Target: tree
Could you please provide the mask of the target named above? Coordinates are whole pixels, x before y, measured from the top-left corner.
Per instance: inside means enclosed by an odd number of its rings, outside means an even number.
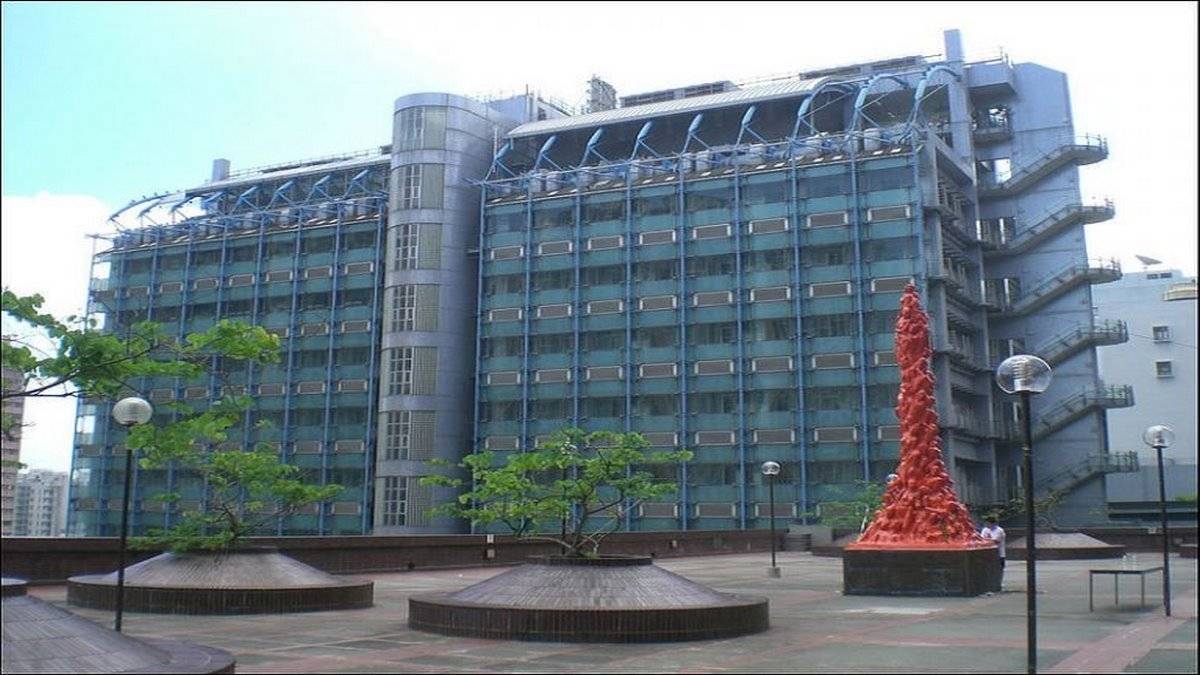
[[[819,513],[809,513],[809,517],[819,517],[823,525],[836,529],[847,529],[862,532],[871,521],[882,505],[882,498],[887,486],[882,483],[861,480],[855,482],[855,489],[846,499],[820,502]]]
[[[591,432],[568,427],[553,434],[550,440],[529,451],[512,453],[500,464],[495,452],[483,451],[468,455],[458,466],[470,474],[473,487],[453,501],[434,508],[431,513],[465,518],[478,525],[502,524],[520,538],[557,542],[568,556],[596,555],[603,538],[618,528],[623,512],[643,501],[662,498],[676,491],[676,482],[658,479],[643,467],[688,461],[693,454],[686,450],[650,452],[648,443],[639,433]],[[461,488],[464,480],[448,476],[428,476],[422,479],[422,485]]]
[[[143,425],[131,429],[126,442],[131,451],[142,451],[141,468],[156,469],[172,464],[203,476],[207,482],[206,508],[185,512],[179,522],[168,530],[152,530],[150,536],[135,538],[134,548],[166,547],[176,551],[201,550],[229,550],[243,538],[269,522],[293,513],[304,505],[331,500],[343,489],[338,485],[311,486],[299,477],[300,469],[283,463],[268,445],[259,442],[253,450],[229,449],[208,450],[210,446],[227,442],[230,429],[239,424],[250,403],[249,397],[226,397],[205,411],[163,426]],[[167,491],[151,498],[166,503],[179,503],[181,494]]]
[[[75,397],[106,401],[140,393],[137,382],[146,378],[172,378],[207,383],[209,376],[221,377],[221,370],[213,366],[219,360],[228,367],[241,363],[268,364],[280,361],[280,339],[261,327],[224,319],[205,331],[193,333],[180,340],[156,322],[140,322],[128,327],[124,335],[100,330],[92,320],[72,316],[61,319],[41,312],[42,296],[18,296],[5,288],[0,297],[0,311],[15,320],[32,328],[51,346],[39,351],[33,343],[11,338],[2,342],[2,362],[22,374],[20,386],[0,392],[2,399],[22,397]],[[284,464],[264,443],[247,452],[240,448],[212,449],[229,441],[229,430],[242,421],[253,400],[243,397],[227,397],[205,408],[182,402],[159,403],[159,411],[174,412],[172,422],[141,425],[130,430],[124,442],[131,452],[143,451],[142,468],[153,469],[171,465],[201,475],[207,484],[206,509],[185,513],[175,527],[135,541],[142,546],[162,545],[178,550],[228,548],[266,521],[292,513],[305,504],[332,499],[341,489],[339,485],[308,486],[299,478],[299,469]],[[178,493],[164,493],[156,497],[165,502],[179,502]],[[5,417],[3,432],[14,433],[15,420]]]

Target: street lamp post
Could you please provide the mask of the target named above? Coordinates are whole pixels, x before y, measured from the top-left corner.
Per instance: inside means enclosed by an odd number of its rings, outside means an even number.
[[[124,596],[124,584],[126,561],[130,490],[134,451],[126,445],[126,455],[119,551],[119,560],[114,630],[121,633],[122,627]],[[153,414],[153,409],[150,403],[140,397],[127,397],[114,404],[111,414],[114,420],[128,431],[131,427],[149,422]]]
[[[1169,555],[1170,546],[1166,500],[1163,450],[1174,441],[1174,432],[1169,426],[1161,425],[1155,425],[1147,428],[1143,435],[1144,442],[1156,450],[1158,466],[1158,478],[1160,498],[1160,505],[1163,563],[1163,598],[1165,615],[1171,617],[1171,609]]]
[[[1007,393],[1019,393],[1021,398],[1024,436],[1023,459],[1023,469],[1024,496],[1026,515],[1027,616],[1027,673],[1036,673],[1037,662],[1036,593],[1036,550],[1032,445],[1031,394],[1043,392],[1050,384],[1052,372],[1048,364],[1040,358],[1030,355],[1015,355],[1004,360],[997,368],[995,377],[999,387]]]
[[[775,476],[779,474],[781,467],[779,463],[772,461],[767,461],[762,464],[761,469],[762,473],[768,480],[770,519],[771,561],[771,566],[768,571],[768,576],[774,578],[779,578],[781,574],[776,562],[776,539],[775,516],[774,487],[774,482]]]

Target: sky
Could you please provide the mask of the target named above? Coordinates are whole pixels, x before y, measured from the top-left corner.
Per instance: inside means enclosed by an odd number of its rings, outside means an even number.
[[[17,293],[43,293],[48,310],[60,315],[82,312],[93,233],[109,231],[106,216],[139,196],[196,185],[208,177],[214,157],[229,158],[235,169],[369,148],[389,142],[392,104],[398,96],[427,90],[479,95],[534,89],[572,104],[582,103],[586,80],[595,74],[615,85],[619,95],[715,80],[739,80],[909,54],[940,54],[944,29],[959,28],[968,58],[1005,51],[1014,63],[1033,62],[1068,73],[1076,131],[1102,134],[1110,141],[1110,159],[1081,169],[1082,196],[1115,200],[1116,218],[1086,228],[1089,255],[1119,258],[1128,269],[1141,269],[1133,255],[1148,255],[1195,276],[1197,243],[1197,4],[1169,3],[573,3],[468,3],[3,3],[2,11],[0,279]],[[29,402],[22,457],[33,468],[69,469],[74,406],[67,400]]]

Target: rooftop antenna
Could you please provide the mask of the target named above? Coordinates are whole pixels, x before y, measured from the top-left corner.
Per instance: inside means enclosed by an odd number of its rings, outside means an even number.
[[[1148,267],[1153,265],[1162,264],[1163,261],[1151,257],[1140,255],[1134,255],[1143,265],[1143,271],[1149,268]]]

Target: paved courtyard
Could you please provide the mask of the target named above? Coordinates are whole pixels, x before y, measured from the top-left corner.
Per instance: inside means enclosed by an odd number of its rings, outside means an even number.
[[[511,642],[446,637],[410,631],[405,624],[409,594],[457,589],[501,572],[496,568],[374,574],[376,606],[367,610],[240,617],[205,617],[126,614],[126,631],[130,635],[176,637],[226,649],[236,654],[238,672],[334,673],[373,672],[1021,672],[1025,669],[1025,568],[1022,562],[1009,563],[1003,593],[971,599],[849,597],[841,596],[841,560],[787,552],[780,555],[781,579],[766,578],[767,554],[724,555],[660,561],[661,566],[722,591],[769,596],[772,628],[765,633],[736,639],[670,644],[609,645]],[[1087,568],[1120,565],[1120,561],[1044,561],[1039,564],[1039,668],[1044,672],[1197,672],[1197,561],[1173,559],[1173,618],[1165,619],[1159,606],[1161,582],[1157,574],[1147,577],[1146,608],[1138,608],[1138,584],[1132,577],[1121,580],[1121,606],[1114,606],[1111,576],[1096,584],[1096,612],[1088,612]],[[32,594],[65,607],[65,586],[31,588]],[[111,626],[111,613],[70,608],[83,615]],[[1150,566],[1149,554],[1139,554],[1140,564]]]

